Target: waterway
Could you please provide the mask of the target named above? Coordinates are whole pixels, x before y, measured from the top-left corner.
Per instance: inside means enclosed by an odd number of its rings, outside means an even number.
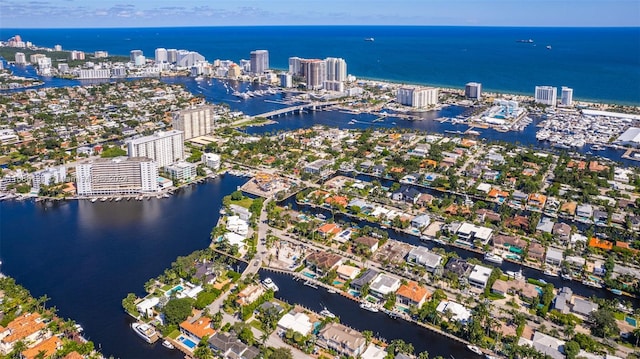
[[[407,120],[394,117],[390,115],[373,123],[377,116],[369,114],[351,114],[338,111],[321,111],[283,116],[274,119],[275,123],[269,125],[247,128],[245,133],[257,135],[307,128],[318,125],[346,129],[395,128],[443,134],[447,131],[466,131],[468,126],[463,124],[442,123],[434,120],[443,117],[454,118],[464,112],[467,108],[456,106],[447,106],[440,110],[420,113],[421,120]],[[198,81],[190,77],[168,77],[160,79],[165,83],[181,84],[194,95],[201,95],[209,102],[217,104],[225,103],[232,111],[240,111],[248,115],[255,115],[290,106],[282,102],[291,100],[292,93],[281,93],[245,99],[239,98],[233,95],[234,91],[244,92],[249,91],[262,90],[267,87],[261,84],[215,79]],[[537,125],[542,119],[534,117],[533,122],[521,131],[502,132],[491,129],[476,129],[480,134],[479,139],[512,143],[523,146],[558,152],[548,143],[536,140]],[[37,76],[32,67],[10,66],[17,76],[38,77],[44,84],[36,88],[86,85],[96,83],[109,82],[115,80],[70,80]],[[590,151],[594,155],[620,162],[628,166],[639,166],[640,162],[621,158],[625,151],[610,148],[600,151],[592,151],[591,146],[587,145],[583,147],[570,150],[586,155]],[[24,89],[16,89],[9,92],[24,91]],[[354,119],[355,123],[350,124]]]
[[[51,203],[35,203],[31,201],[5,201],[0,203],[0,256],[3,262],[2,272],[13,277],[36,297],[46,294],[51,299],[46,305],[56,307],[60,316],[73,319],[82,325],[88,338],[94,341],[104,354],[120,358],[183,358],[178,352],[165,349],[159,342],[149,346],[133,333],[129,326],[132,320],[122,309],[121,301],[130,291],[144,296],[144,282],[162,273],[178,257],[209,246],[209,232],[218,220],[222,197],[246,182],[246,178],[225,175],[201,185],[186,187],[169,198],[140,201],[136,200],[116,202],[63,201]]]

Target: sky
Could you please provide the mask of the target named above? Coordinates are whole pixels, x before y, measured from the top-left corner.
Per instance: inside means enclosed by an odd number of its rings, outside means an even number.
[[[133,3],[109,0],[1,0],[0,5],[0,26],[4,28],[80,28],[137,27],[212,26],[304,25],[414,25],[437,26],[443,25],[464,26],[517,26],[640,27],[640,0],[383,0],[189,0],[139,0]]]

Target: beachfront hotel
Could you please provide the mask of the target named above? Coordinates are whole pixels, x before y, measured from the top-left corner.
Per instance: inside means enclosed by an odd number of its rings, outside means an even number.
[[[566,106],[572,106],[573,104],[573,89],[568,87],[563,86],[561,89],[561,105]]]
[[[192,138],[201,136],[212,133],[215,121],[212,106],[201,106],[199,107],[191,108],[180,111],[173,114],[172,123],[173,129],[184,132],[184,140],[188,140]]]
[[[399,88],[397,93],[396,100],[400,104],[417,108],[425,107],[431,105],[436,105],[438,102],[438,88],[424,87],[404,86]]]
[[[470,82],[466,84],[465,89],[465,97],[468,99],[480,100],[481,98],[481,91],[482,87],[481,83],[471,82]]]
[[[551,106],[555,106],[557,101],[557,88],[552,86],[535,86],[535,103],[547,105]]]
[[[78,164],[76,168],[76,180],[77,194],[81,196],[104,195],[114,195],[121,194],[126,195],[156,192],[158,189],[158,168],[155,162],[149,158],[141,157],[116,157],[114,158],[101,158]]]
[[[257,50],[250,52],[250,68],[252,73],[257,74],[261,74],[265,72],[269,69],[269,54],[268,50]]]
[[[157,132],[152,135],[138,138],[127,141],[128,151],[128,156],[132,158],[135,157],[147,157],[155,161],[159,167],[163,167],[184,159],[184,132],[176,130],[162,131]]]

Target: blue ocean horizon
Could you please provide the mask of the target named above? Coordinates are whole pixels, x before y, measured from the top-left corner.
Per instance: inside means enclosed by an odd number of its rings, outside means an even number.
[[[447,87],[461,88],[469,81],[481,82],[485,91],[532,95],[536,85],[565,86],[573,88],[575,98],[590,101],[640,105],[640,28],[586,28],[411,26],[270,26],[250,27],[235,27],[118,28],[65,29],[0,29],[0,38],[4,40],[17,34],[39,46],[52,47],[57,44],[68,50],[80,50],[88,52],[103,50],[111,54],[126,55],[133,49],[141,49],[147,57],[153,58],[156,47],[196,50],[210,61],[217,59],[229,59],[237,62],[241,59],[248,59],[250,50],[269,49],[271,68],[288,69],[288,57],[295,56],[312,58],[341,57],[347,61],[348,73],[363,78]],[[532,39],[533,43],[517,42]],[[372,37],[376,41],[363,41]]]

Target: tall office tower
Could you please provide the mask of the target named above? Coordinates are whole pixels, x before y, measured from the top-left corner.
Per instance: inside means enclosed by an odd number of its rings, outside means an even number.
[[[168,53],[166,49],[162,48],[157,48],[155,51],[155,62],[157,63],[161,63],[168,62]]]
[[[15,55],[15,63],[18,65],[24,65],[27,63],[25,54],[21,52],[16,52]]]
[[[250,53],[250,60],[251,72],[255,74],[261,74],[265,72],[265,71],[269,69],[269,54],[267,50],[255,50]]]
[[[134,194],[154,192],[158,191],[158,169],[157,165],[153,160],[143,157],[135,157],[131,158],[123,157],[116,157],[114,158],[102,158],[83,163],[77,165],[76,170],[76,186],[78,195],[102,195],[125,194]]]
[[[159,168],[184,159],[184,132],[176,130],[170,131],[160,131],[148,136],[134,139],[127,141],[128,153],[128,157],[148,157],[155,161]]]
[[[167,52],[167,62],[172,63],[176,63],[178,58],[178,50],[176,49],[168,49]]]
[[[327,76],[326,81],[338,81],[342,82],[346,81],[347,75],[347,66],[345,60],[341,58],[332,58],[330,57],[325,59]]]
[[[572,106],[573,102],[573,90],[572,88],[564,87],[564,85],[561,89],[561,104],[564,106]]]
[[[172,119],[173,130],[183,131],[184,135],[184,140],[186,140],[212,133],[215,123],[213,115],[213,110],[211,106],[202,106],[199,107],[187,109],[174,113]]]
[[[465,89],[465,96],[467,99],[471,99],[480,100],[481,98],[481,90],[482,86],[481,83],[471,82],[470,82],[466,84]]]
[[[405,86],[398,89],[396,100],[400,104],[418,108],[425,107],[431,105],[436,105],[438,102],[438,89],[430,87],[425,88],[421,87]]]
[[[301,61],[302,59],[298,57],[290,57],[288,61],[289,63],[289,73],[293,76],[301,76],[302,74]]]
[[[535,103],[545,104],[546,105],[555,106],[557,101],[557,88],[550,86],[535,86]]]
[[[300,64],[301,62],[302,73],[306,80],[306,85],[307,89],[321,89],[326,78],[326,63],[324,60],[314,59],[301,59]]]
[[[143,54],[144,53],[140,50],[131,50],[130,53],[130,62],[135,62],[137,56],[142,56]]]

